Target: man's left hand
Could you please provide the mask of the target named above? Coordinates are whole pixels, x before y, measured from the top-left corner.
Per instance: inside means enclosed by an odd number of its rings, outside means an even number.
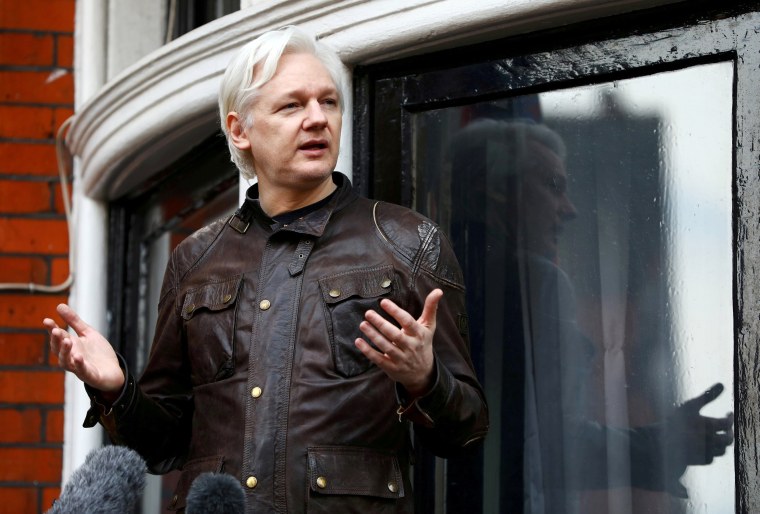
[[[674,467],[693,465],[703,465],[712,463],[715,457],[724,455],[728,446],[732,444],[734,437],[733,426],[734,418],[733,413],[728,413],[725,417],[719,418],[707,417],[699,413],[701,409],[716,399],[724,391],[724,386],[720,383],[714,385],[702,394],[687,401],[675,409],[674,413],[668,417],[665,426],[667,432],[665,446],[671,460],[670,465]]]
[[[367,358],[379,367],[393,380],[401,384],[412,397],[420,396],[426,393],[432,385],[434,360],[432,343],[436,325],[436,315],[439,302],[443,295],[441,289],[434,289],[426,298],[422,314],[417,320],[409,313],[390,300],[385,299],[380,302],[380,307],[394,319],[399,326],[394,325],[374,310],[366,311],[365,320],[360,325],[360,330],[375,346],[377,350],[361,338],[356,338],[355,345]]]

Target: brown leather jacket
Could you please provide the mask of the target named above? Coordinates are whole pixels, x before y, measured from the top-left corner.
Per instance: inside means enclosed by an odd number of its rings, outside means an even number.
[[[187,490],[200,472],[223,471],[239,478],[246,491],[247,512],[265,513],[338,512],[413,512],[412,490],[409,477],[410,425],[433,452],[443,457],[485,437],[488,427],[487,407],[469,357],[464,290],[460,268],[445,236],[429,220],[406,208],[358,197],[345,176],[335,173],[338,190],[325,206],[285,226],[268,218],[258,206],[255,185],[240,211],[195,233],[176,247],[167,268],[159,304],[159,316],[150,360],[138,385],[128,372],[124,391],[106,416],[92,408],[89,425],[99,418],[115,442],[133,447],[144,456],[153,472],[183,469],[171,510],[184,510]],[[403,391],[354,347],[365,310],[378,308],[379,299],[391,298],[415,316],[421,313],[426,294],[437,286],[445,292],[438,311],[435,337],[436,381],[430,393],[409,405]]]

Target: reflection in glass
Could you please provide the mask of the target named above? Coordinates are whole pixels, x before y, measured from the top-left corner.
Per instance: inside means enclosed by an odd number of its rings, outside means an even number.
[[[732,64],[725,62],[616,82],[414,114],[415,208],[436,219],[449,234],[467,275],[472,343],[489,400],[493,426],[484,451],[483,511],[536,513],[733,512],[732,404],[733,372],[731,186]]]

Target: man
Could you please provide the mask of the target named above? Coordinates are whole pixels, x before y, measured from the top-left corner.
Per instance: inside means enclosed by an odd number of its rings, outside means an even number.
[[[487,408],[469,358],[462,274],[447,240],[430,221],[407,209],[357,197],[345,176],[333,172],[338,156],[343,99],[340,63],[335,54],[298,29],[291,27],[265,34],[243,48],[227,69],[220,88],[220,113],[233,158],[245,176],[259,179],[236,214],[202,229],[180,244],[172,254],[164,279],[155,336],[148,365],[138,383],[104,338],[63,305],[57,311],[77,334],[69,335],[48,318],[44,322],[61,365],[84,381],[93,403],[86,425],[102,422],[114,442],[136,448],[146,459],[152,472],[183,470],[171,510],[184,510],[187,489],[197,475],[210,470],[238,476],[246,490],[247,512],[413,512],[409,465],[411,423],[418,438],[440,456],[452,454],[484,438],[488,428]]]
[[[530,122],[481,119],[461,130],[452,141],[452,166],[484,187],[465,190],[462,195],[482,195],[466,202],[475,207],[471,217],[477,223],[490,222],[487,249],[503,259],[505,281],[487,301],[505,306],[501,318],[485,321],[493,333],[503,333],[507,343],[503,349],[500,438],[500,511],[531,514],[568,514],[594,511],[581,503],[581,491],[632,486],[687,497],[688,493],[679,480],[688,466],[710,464],[716,456],[724,455],[733,438],[733,414],[718,419],[701,415],[699,410],[719,396],[724,388],[719,384],[666,413],[660,422],[642,426],[613,427],[594,421],[594,402],[606,391],[593,391],[595,374],[605,371],[593,368],[596,346],[581,331],[576,319],[574,289],[567,274],[559,266],[558,243],[565,223],[577,218],[577,211],[567,192],[566,147],[559,135],[544,125]],[[625,384],[625,375],[613,379]],[[666,378],[657,386],[667,386]]]

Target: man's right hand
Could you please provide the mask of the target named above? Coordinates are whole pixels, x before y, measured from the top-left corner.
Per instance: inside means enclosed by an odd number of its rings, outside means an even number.
[[[124,385],[125,377],[117,357],[110,343],[97,331],[81,320],[77,313],[65,304],[59,304],[56,310],[61,317],[77,334],[72,334],[61,328],[51,318],[44,318],[43,324],[50,334],[50,348],[52,353],[57,355],[60,367],[75,374],[78,378],[90,386],[105,393],[118,393]]]

